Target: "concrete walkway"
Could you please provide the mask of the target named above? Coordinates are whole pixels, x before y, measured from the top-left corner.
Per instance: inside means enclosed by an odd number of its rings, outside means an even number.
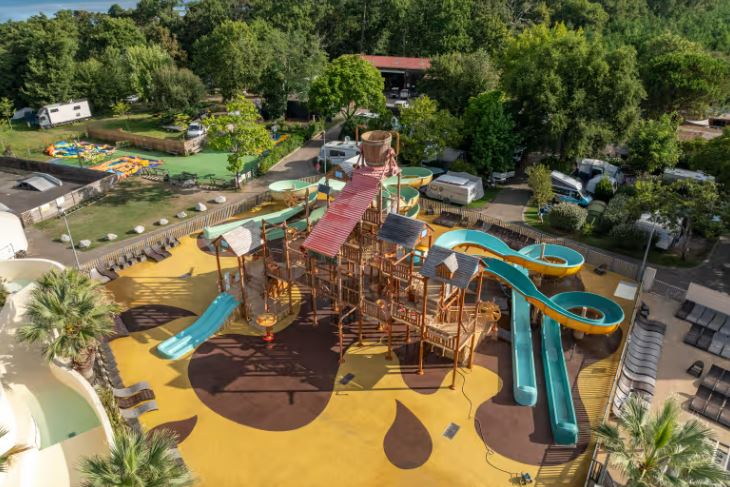
[[[316,174],[313,162],[318,155],[322,144],[321,136],[316,139],[309,140],[300,148],[283,158],[264,175],[243,185],[240,191],[200,191],[200,196],[202,201],[208,201],[218,194],[224,193],[229,203],[234,203],[267,191],[269,184],[276,181],[288,179],[297,179]],[[72,249],[64,248],[56,242],[51,241],[47,235],[34,227],[30,227],[25,230],[29,245],[28,256],[50,258],[65,265],[75,265]],[[139,237],[131,238],[101,247],[78,253],[80,264],[84,263],[145,238],[150,235],[144,235]],[[326,140],[335,140],[339,135],[342,124],[338,124],[327,130]]]
[[[509,223],[522,224],[523,220],[523,211],[530,198],[531,193],[526,183],[515,183],[504,186],[494,199],[483,212],[486,215]]]

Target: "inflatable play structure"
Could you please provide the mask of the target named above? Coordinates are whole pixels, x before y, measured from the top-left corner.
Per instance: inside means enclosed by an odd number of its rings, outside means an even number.
[[[122,178],[124,178],[135,174],[141,170],[147,168],[152,168],[161,166],[164,162],[161,160],[149,159],[136,156],[124,156],[90,167],[94,170],[107,172],[116,174]]]
[[[85,155],[94,156],[98,155],[109,156],[115,152],[115,147],[110,145],[100,145],[82,141],[76,142],[60,141],[47,147],[45,152],[50,156],[54,158],[76,158],[80,155]]]

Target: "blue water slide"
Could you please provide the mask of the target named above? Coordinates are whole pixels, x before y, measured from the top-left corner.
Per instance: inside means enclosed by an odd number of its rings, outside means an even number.
[[[513,385],[513,392],[515,400],[518,404],[526,406],[534,406],[537,401],[537,387],[532,338],[530,323],[530,303],[520,294],[513,289],[511,299],[512,310],[511,321],[511,334]],[[527,275],[527,269],[519,267],[517,269]]]
[[[207,340],[220,329],[228,318],[238,305],[238,301],[234,297],[227,293],[220,293],[213,301],[199,318],[190,326],[159,344],[157,348],[158,352],[164,357],[170,359],[177,359],[191,352],[199,345]]]
[[[565,361],[561,339],[560,325],[550,317],[544,315],[541,329],[542,341],[542,355],[550,421],[554,442],[563,445],[571,445],[576,444],[579,430],[571,390],[571,386]]]

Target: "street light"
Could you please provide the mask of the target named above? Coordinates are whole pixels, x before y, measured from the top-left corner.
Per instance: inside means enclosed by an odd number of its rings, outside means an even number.
[[[656,224],[655,220],[656,212],[651,214],[649,221],[651,222],[651,227],[642,262],[640,269],[639,276],[640,282],[643,282],[644,274],[652,241],[655,230]]]
[[[67,231],[69,237],[75,260],[77,269],[80,269],[80,265],[77,252],[75,246],[74,241],[70,229],[65,210],[64,210],[63,206],[65,202],[65,198],[62,196],[55,200],[56,205],[59,212],[62,216],[64,220]]]

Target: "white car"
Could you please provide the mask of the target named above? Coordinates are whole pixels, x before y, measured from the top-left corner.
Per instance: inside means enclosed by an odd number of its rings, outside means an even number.
[[[186,134],[186,137],[190,139],[200,137],[206,134],[206,129],[204,125],[200,122],[192,122],[188,127]]]
[[[400,98],[403,99],[407,100],[409,98],[410,94],[409,90],[406,88],[405,88],[400,91]]]
[[[399,109],[408,108],[409,106],[408,100],[396,100],[394,104],[395,107]]]

